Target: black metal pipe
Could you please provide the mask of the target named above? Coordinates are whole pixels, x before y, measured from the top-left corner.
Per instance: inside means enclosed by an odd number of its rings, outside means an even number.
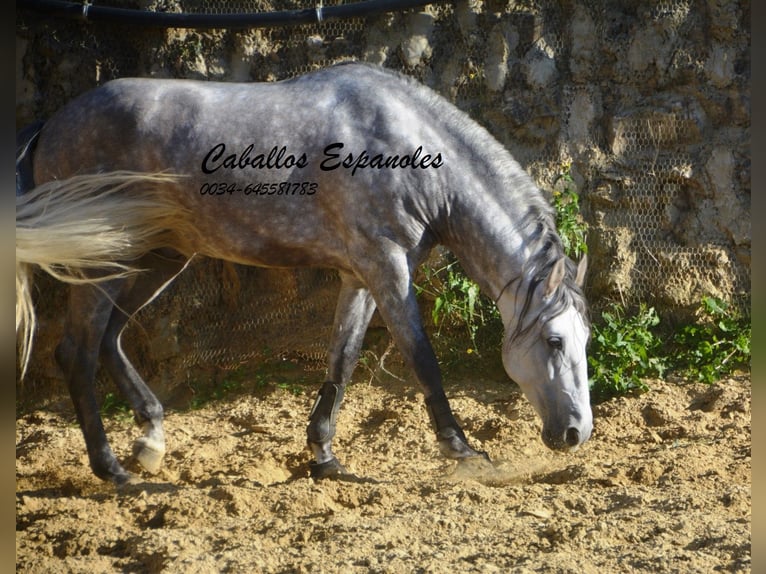
[[[335,6],[322,7],[321,4],[314,8],[262,13],[232,14],[195,14],[158,12],[93,5],[87,2],[81,3],[58,0],[17,0],[16,5],[17,10],[30,11],[48,16],[97,22],[109,22],[148,27],[208,29],[212,28],[231,29],[258,28],[317,23],[328,20],[367,16],[381,13],[399,11],[442,2],[446,0],[370,0]]]

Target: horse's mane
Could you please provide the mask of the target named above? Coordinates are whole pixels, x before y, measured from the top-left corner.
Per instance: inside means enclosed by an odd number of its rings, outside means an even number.
[[[564,254],[562,242],[556,231],[555,225],[551,212],[544,211],[536,214],[530,213],[525,222],[526,226],[531,228],[529,237],[534,244],[533,255],[525,262],[521,277],[516,288],[516,297],[522,299],[523,303],[516,328],[509,338],[513,341],[522,338],[529,334],[536,323],[545,322],[562,313],[566,308],[573,306],[579,312],[588,327],[590,323],[588,307],[582,288],[576,284],[577,264]],[[534,294],[539,285],[547,280],[554,266],[563,256],[565,260],[565,275],[560,285],[546,300],[543,306],[534,310],[535,316],[530,318]]]

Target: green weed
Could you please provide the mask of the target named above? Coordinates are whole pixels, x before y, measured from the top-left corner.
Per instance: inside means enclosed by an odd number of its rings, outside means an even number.
[[[197,410],[203,408],[212,402],[222,400],[245,391],[247,376],[244,368],[241,368],[226,372],[226,376],[222,380],[206,381],[207,382],[194,381],[190,382],[189,386],[193,393],[189,406],[193,410]]]
[[[743,316],[721,300],[713,297],[704,297],[698,311],[699,320],[696,324],[686,325],[680,328],[673,338],[674,356],[673,362],[674,370],[687,379],[710,383],[715,382],[738,368],[749,368],[751,356],[750,346],[751,338],[751,324],[749,318]]]
[[[620,305],[613,304],[601,313],[601,321],[594,322],[592,332],[592,340],[588,355],[592,393],[596,401],[628,393],[635,390],[642,391],[648,390],[645,378],[662,377],[667,367],[666,359],[661,355],[662,340],[653,330],[660,324],[660,318],[655,309],[642,304],[634,315],[628,315]]]
[[[432,299],[433,303],[431,314],[433,325],[437,327],[436,336],[442,335],[442,328],[447,330],[462,329],[470,341],[469,353],[478,353],[477,335],[480,329],[494,321],[499,321],[499,313],[491,300],[481,294],[478,285],[467,277],[457,261],[453,260],[441,268],[434,270],[427,267],[423,269],[423,281],[415,285],[418,295],[424,295]]]
[[[101,407],[101,414],[105,417],[112,417],[121,419],[126,418],[132,418],[133,414],[131,408],[127,402],[119,395],[111,392],[107,392],[104,397]]]
[[[579,196],[575,188],[575,184],[570,172],[570,167],[566,165],[554,184],[552,203],[556,214],[556,226],[566,254],[574,260],[578,260],[588,252],[587,243],[587,236],[588,226],[580,212]]]
[[[634,391],[645,391],[649,389],[647,379],[672,375],[682,380],[713,383],[739,368],[749,370],[751,331],[750,320],[736,312],[721,299],[705,296],[700,304],[697,321],[674,329],[661,325],[660,317],[653,308],[642,304],[634,314],[628,315],[622,306],[614,304],[602,313],[600,321],[594,323],[592,341],[588,357],[593,397],[597,401]]]
[[[276,357],[268,357],[258,362],[254,368],[250,369],[245,365],[233,370],[225,372],[223,379],[202,382],[196,381],[189,382],[189,386],[194,394],[188,406],[194,410],[200,409],[214,402],[230,399],[239,395],[264,392],[276,388],[288,391],[295,395],[299,395],[305,393],[305,385],[309,383],[306,376],[296,362]]]

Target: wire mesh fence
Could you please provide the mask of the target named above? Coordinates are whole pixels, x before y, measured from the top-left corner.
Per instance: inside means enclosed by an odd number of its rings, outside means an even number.
[[[594,275],[592,287],[600,298],[624,297],[627,301],[654,301],[667,310],[689,308],[704,294],[717,295],[747,310],[750,299],[749,230],[749,159],[741,141],[749,138],[749,105],[730,113],[728,126],[711,111],[715,97],[708,94],[690,103],[683,95],[703,82],[700,69],[689,71],[711,48],[694,28],[706,22],[691,0],[668,0],[643,7],[612,2],[561,3],[543,0],[461,0],[413,10],[304,25],[248,30],[170,30],[68,21],[17,11],[17,113],[17,123],[45,118],[81,91],[114,78],[129,76],[185,77],[229,81],[277,81],[348,59],[374,62],[415,77],[455,103],[495,135],[533,175],[544,190],[550,188],[565,164],[575,166],[591,234]],[[268,354],[292,355],[322,365],[339,283],[335,272],[323,270],[263,270],[199,260],[155,304],[138,315],[130,336],[156,363],[172,356],[184,372],[207,364],[229,369]],[[246,1],[179,0],[113,1],[98,4],[154,11],[218,14],[235,14],[311,8],[318,3],[298,0]],[[724,207],[710,175],[716,133],[727,128],[721,147],[734,142],[731,200],[743,203],[729,220],[746,218],[748,222],[714,221]],[[734,84],[720,87],[746,97],[749,86],[749,63],[734,50]],[[37,339],[55,338],[61,305],[43,306],[43,324],[51,327]],[[652,60],[635,47],[642,36],[671,37],[669,49],[660,41]],[[43,280],[37,298],[61,301],[63,288]],[[683,96],[654,102],[651,90]],[[716,27],[717,41],[737,43]],[[37,375],[44,376],[51,368],[38,364]],[[632,61],[634,77],[622,67]],[[739,10],[740,25],[749,16]]]

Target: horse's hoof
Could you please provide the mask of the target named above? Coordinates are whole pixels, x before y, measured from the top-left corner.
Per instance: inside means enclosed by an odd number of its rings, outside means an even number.
[[[331,459],[323,463],[318,463],[313,460],[310,464],[310,476],[315,479],[336,478],[343,476],[348,476],[349,474],[335,456]]]
[[[145,470],[152,474],[157,474],[161,467],[165,452],[164,445],[146,437],[141,437],[135,441],[133,448],[133,454],[135,458]]]

